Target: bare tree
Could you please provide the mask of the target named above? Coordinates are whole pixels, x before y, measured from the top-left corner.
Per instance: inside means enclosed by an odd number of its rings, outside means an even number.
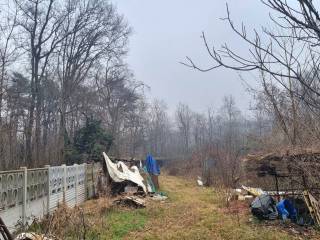
[[[12,63],[16,60],[17,56],[17,48],[14,43],[15,29],[17,25],[17,13],[16,9],[12,9],[12,5],[9,1],[5,2],[1,5],[2,10],[0,13],[1,20],[0,21],[0,82],[0,160],[1,162],[5,161],[4,156],[5,156],[4,151],[4,147],[5,145],[3,137],[5,133],[5,129],[3,127],[3,121],[4,101],[4,97],[6,90],[5,81],[8,80],[8,69]]]
[[[99,99],[100,105],[103,111],[101,111],[102,117],[111,134],[114,138],[113,153],[119,156],[120,154],[120,144],[121,136],[125,130],[124,124],[128,116],[133,117],[132,113],[139,108],[139,100],[141,99],[144,87],[145,87],[143,83],[136,81],[134,81],[133,76],[127,65],[114,59],[107,61],[107,63],[104,67],[104,72],[98,72],[96,76],[96,85],[98,89]]]
[[[165,157],[168,153],[168,144],[167,146],[169,136],[167,135],[170,131],[170,121],[167,112],[167,105],[163,101],[155,99],[151,104],[149,108],[147,119],[148,120],[147,124],[148,142],[148,151],[152,153],[157,156]]]
[[[195,147],[199,150],[200,150],[199,148],[203,147],[205,144],[207,140],[207,132],[209,127],[210,129],[210,125],[208,121],[203,114],[195,113],[194,112],[193,119],[194,119],[193,124],[193,134]]]
[[[7,87],[6,102],[8,110],[7,115],[7,124],[8,128],[6,150],[8,154],[4,155],[8,163],[3,167],[6,169],[14,167],[18,168],[20,164],[25,164],[23,157],[23,150],[20,145],[23,145],[23,127],[25,123],[27,116],[27,111],[29,107],[30,97],[30,84],[29,80],[20,73],[14,72],[10,77],[9,82]]]
[[[0,21],[0,159],[5,161],[1,168],[6,169],[23,164],[29,166],[38,166],[49,163],[55,164],[64,162],[64,154],[66,146],[69,153],[74,153],[72,149],[75,133],[84,126],[88,118],[102,120],[105,131],[109,131],[115,134],[117,147],[123,145],[121,141],[130,135],[137,137],[145,126],[144,117],[140,118],[143,105],[147,105],[143,95],[143,84],[134,80],[134,76],[124,61],[127,51],[128,40],[131,30],[123,16],[119,14],[112,3],[101,0],[70,0],[66,1],[54,0],[9,0],[1,2]],[[15,61],[19,54],[19,61]]]
[[[118,15],[113,5],[104,1],[80,0],[82,1],[68,1],[66,8],[68,13],[61,30],[62,35],[66,36],[61,43],[59,49],[57,59],[58,63],[57,70],[61,87],[60,110],[60,157],[63,161],[64,155],[64,148],[65,146],[64,139],[67,132],[66,125],[66,116],[73,111],[75,103],[71,103],[71,97],[80,85],[86,80],[93,77],[91,72],[95,66],[108,59],[113,58],[120,57],[126,53],[125,47],[131,30],[121,15]]]
[[[192,59],[187,56],[187,62],[183,63],[188,66],[201,71],[210,71],[222,67],[238,71],[257,71],[262,73],[262,85],[266,95],[272,104],[277,118],[284,132],[288,137],[292,145],[296,145],[299,133],[298,118],[298,103],[302,101],[312,112],[317,112],[319,108],[319,63],[320,57],[317,50],[319,43],[319,15],[315,5],[312,1],[306,0],[296,1],[296,3],[283,0],[262,0],[261,2],[268,7],[273,10],[276,16],[270,15],[270,20],[274,24],[274,28],[270,29],[263,27],[260,31],[255,29],[251,35],[243,24],[239,28],[232,20],[231,15],[227,4],[227,16],[225,19],[235,34],[247,44],[249,50],[247,55],[242,55],[233,50],[225,43],[220,49],[210,46],[204,32],[202,35],[205,47],[211,60],[213,60],[213,65],[208,68],[202,68],[196,65]],[[275,95],[275,86],[281,88],[286,92],[288,103],[290,107],[290,119],[285,119],[283,114],[280,110]],[[274,82],[270,85],[268,82]]]
[[[146,143],[147,113],[146,115],[147,109],[147,104],[144,98],[142,98],[137,101],[137,106],[134,108],[130,108],[125,117],[124,121],[123,128],[120,138],[121,140],[119,148],[121,149],[121,153],[124,154],[124,153],[131,158],[139,157],[141,159],[146,153]]]
[[[24,35],[25,41],[24,46],[28,53],[30,63],[31,93],[31,102],[29,112],[29,121],[26,130],[26,159],[29,164],[33,158],[34,160],[33,165],[37,165],[40,156],[41,140],[41,115],[42,107],[41,84],[44,76],[47,70],[50,58],[57,47],[63,40],[65,36],[61,36],[60,29],[66,17],[65,11],[61,9],[58,2],[54,0],[35,0],[15,0],[19,16],[18,23]],[[35,135],[34,139],[35,155],[32,159],[32,131],[34,123],[35,118]]]
[[[180,134],[183,140],[183,144],[184,144],[182,152],[183,151],[187,155],[190,153],[191,137],[192,117],[192,113],[188,105],[186,105],[181,103],[177,106],[176,115],[176,121],[179,131]]]

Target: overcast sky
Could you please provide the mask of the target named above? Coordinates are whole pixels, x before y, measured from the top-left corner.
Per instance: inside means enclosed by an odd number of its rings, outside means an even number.
[[[232,32],[226,23],[218,19],[226,16],[226,5],[228,1],[233,20],[244,23],[250,28],[267,24],[269,10],[257,0],[139,0],[113,0],[118,9],[119,13],[124,14],[127,20],[134,30],[130,43],[130,52],[127,60],[137,79],[147,84],[151,89],[147,94],[149,98],[163,99],[172,111],[179,102],[187,103],[193,110],[201,112],[209,106],[218,107],[221,103],[222,96],[231,94],[235,97],[238,107],[246,113],[248,110],[251,99],[237,73],[230,70],[222,69],[206,73],[197,72],[178,63],[187,55],[203,66],[209,66],[211,62],[204,49],[200,36],[202,31],[206,32],[209,42],[218,46],[226,42],[241,53],[245,53],[247,49]]]

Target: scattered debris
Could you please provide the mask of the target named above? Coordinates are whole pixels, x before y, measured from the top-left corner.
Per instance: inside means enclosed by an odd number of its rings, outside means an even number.
[[[314,221],[319,225],[320,225],[320,206],[319,201],[316,200],[308,191],[304,191],[303,196],[304,196],[305,202]]]
[[[247,176],[250,176],[251,183],[274,191],[265,191],[270,196],[274,196],[277,201],[278,216],[286,226],[289,224],[298,227],[308,227],[315,224],[320,226],[320,201],[319,203],[320,193],[319,162],[320,152],[314,152],[307,149],[300,149],[291,151],[287,150],[286,152],[269,154],[261,157],[257,156],[248,158],[244,160],[244,164]],[[251,188],[245,188],[250,192]],[[255,194],[252,190],[250,194]]]
[[[256,198],[250,205],[252,214],[261,220],[273,220],[277,218],[278,217],[278,213],[274,199],[269,195],[261,195],[257,197]]]
[[[236,200],[243,201],[249,200],[254,198],[254,196],[250,195],[238,195],[238,199]]]
[[[245,191],[246,189],[246,191],[254,196],[258,197],[259,196],[264,195],[267,193],[265,192],[260,188],[254,188],[243,186],[242,187]]]
[[[151,199],[157,201],[163,201],[169,198],[164,194],[160,192],[161,193],[157,193],[151,196]]]
[[[39,235],[35,233],[31,232],[25,233],[21,233],[17,236],[14,239],[13,237],[8,229],[6,225],[3,221],[1,217],[0,218],[0,239],[3,240],[53,240],[53,238],[49,238],[44,235]]]
[[[278,194],[282,192],[277,192],[276,197],[281,198],[278,202],[274,199],[272,193],[275,192],[264,191],[259,188],[255,188],[247,187],[243,186],[243,189],[234,189],[233,192],[234,199],[236,199],[240,201],[244,201],[253,198],[253,195],[258,195],[251,204],[250,206],[252,214],[256,217],[261,220],[270,220],[281,219],[283,223],[287,224],[291,223],[298,226],[309,226],[315,223],[319,225],[320,221],[320,204],[309,192],[305,191],[303,196],[303,198],[301,194],[291,194],[285,193],[280,195]],[[252,195],[245,195],[250,194]]]
[[[130,194],[134,194],[138,192],[138,187],[132,186],[125,186],[124,191],[125,193]]]
[[[235,189],[232,189],[230,193],[230,197],[228,199],[229,201],[234,200],[244,201],[253,199],[254,197],[254,195],[247,191],[243,189],[239,188]],[[247,188],[246,186],[245,188]]]
[[[118,183],[126,181],[130,181],[136,184],[141,187],[145,193],[147,193],[147,189],[145,184],[143,183],[144,179],[141,175],[138,168],[136,166],[132,166],[129,170],[129,167],[122,162],[120,161],[116,164],[111,161],[107,155],[103,151],[103,157],[104,155],[106,165],[110,176],[113,181]]]
[[[111,192],[114,194],[126,193],[129,194],[139,194],[143,195],[157,192],[159,188],[158,176],[160,175],[160,168],[156,160],[149,154],[146,159],[146,164],[143,168],[140,160],[140,170],[137,166],[133,165],[133,161],[130,162],[130,167],[123,162],[119,161],[115,163],[110,160],[106,153],[103,154],[105,161],[105,175],[110,176],[111,184]],[[141,188],[144,193],[141,193]]]
[[[141,169],[141,174],[147,184],[145,185],[147,185],[147,189],[148,193],[154,193],[156,192],[156,188],[155,185],[154,185],[151,177],[147,170],[146,166],[142,168]]]
[[[16,240],[54,240],[51,238],[49,238],[43,235],[39,235],[35,233],[29,232],[31,233],[22,233],[18,235],[15,239]]]
[[[198,186],[204,186],[203,182],[200,176],[198,176],[197,182]]]
[[[116,200],[113,202],[114,204],[128,207],[141,208],[145,208],[146,206],[145,201],[142,199],[138,197],[134,196],[124,196],[126,197],[121,197],[121,198]]]
[[[146,159],[146,167],[147,171],[150,175],[156,191],[160,188],[159,187],[158,177],[160,174],[160,168],[156,160],[149,154]]]
[[[292,222],[297,222],[297,211],[294,207],[292,203],[289,199],[284,199],[279,202],[278,201],[277,205],[276,205],[279,216],[283,221],[286,221],[287,219],[291,219]]]
[[[145,201],[143,198],[150,195],[150,199],[158,201],[165,201],[168,197],[164,194],[157,191],[159,189],[158,176],[160,173],[160,168],[155,159],[151,155],[147,155],[146,164],[143,168],[141,161],[140,162],[140,169],[136,166],[132,164],[132,160],[130,163],[130,167],[123,162],[119,161],[115,163],[111,161],[107,154],[103,153],[105,161],[106,167],[105,174],[110,176],[111,184],[111,191],[119,196],[115,201],[114,199],[113,204],[118,205],[129,207],[140,208],[146,207]]]

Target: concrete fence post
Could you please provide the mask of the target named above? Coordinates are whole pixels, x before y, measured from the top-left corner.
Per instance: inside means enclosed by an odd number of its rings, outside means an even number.
[[[95,184],[94,179],[95,179],[94,172],[94,165],[95,164],[91,163],[92,175],[92,190],[93,196],[92,194],[91,198],[96,196],[95,188]]]
[[[75,205],[78,205],[78,175],[79,169],[78,164],[74,164],[75,168]]]
[[[67,168],[65,164],[60,165],[63,167],[63,199],[64,203],[66,203],[66,199],[67,187]]]
[[[22,219],[23,229],[26,225],[27,221],[27,215],[26,211],[27,207],[27,176],[28,172],[27,171],[27,167],[22,167],[19,169],[23,170],[24,174],[23,172],[24,179],[23,177],[23,195],[22,212]]]
[[[47,184],[48,182],[47,191],[47,215],[51,214],[50,213],[50,196],[51,192],[50,179],[50,165],[46,165],[44,166],[47,170]]]
[[[88,191],[87,176],[87,163],[84,163],[84,181],[85,195],[85,200],[89,199],[88,198]]]

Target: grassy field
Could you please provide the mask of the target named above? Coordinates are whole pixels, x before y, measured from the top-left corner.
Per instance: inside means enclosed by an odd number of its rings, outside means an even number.
[[[147,208],[134,210],[122,209],[111,209],[101,216],[102,220],[102,224],[97,224],[90,229],[92,235],[89,239],[111,239],[115,240],[122,239],[166,239],[170,240],[179,239],[186,239],[190,240],[195,239],[238,239],[277,239],[281,240],[292,239],[305,239],[305,237],[291,235],[279,228],[271,227],[267,227],[253,221],[249,221],[250,215],[244,212],[237,214],[226,211],[218,194],[211,189],[197,187],[194,181],[188,181],[180,178],[167,176],[159,178],[162,186],[162,190],[168,194],[169,198],[166,202],[162,202],[148,201]],[[98,217],[93,215],[90,217]]]
[[[42,226],[34,226],[34,230],[38,232],[48,232],[48,225],[53,230],[52,233],[62,239],[82,239],[99,240],[105,239],[118,240],[122,239],[147,240],[169,240],[182,239],[193,240],[195,239],[204,240],[208,239],[213,240],[225,239],[236,240],[242,239],[247,240],[253,239],[266,240],[308,239],[305,235],[295,234],[289,233],[280,227],[272,226],[268,226],[254,221],[248,210],[247,205],[235,207],[226,208],[220,194],[212,189],[198,187],[194,180],[190,181],[181,178],[168,176],[162,176],[160,180],[162,191],[167,193],[169,198],[163,202],[154,201],[149,199],[147,202],[147,207],[143,209],[127,209],[116,207],[112,207],[110,199],[101,199],[88,201],[82,206],[76,209],[60,208],[53,219],[46,223],[42,223]],[[314,233],[312,239],[320,239]]]

